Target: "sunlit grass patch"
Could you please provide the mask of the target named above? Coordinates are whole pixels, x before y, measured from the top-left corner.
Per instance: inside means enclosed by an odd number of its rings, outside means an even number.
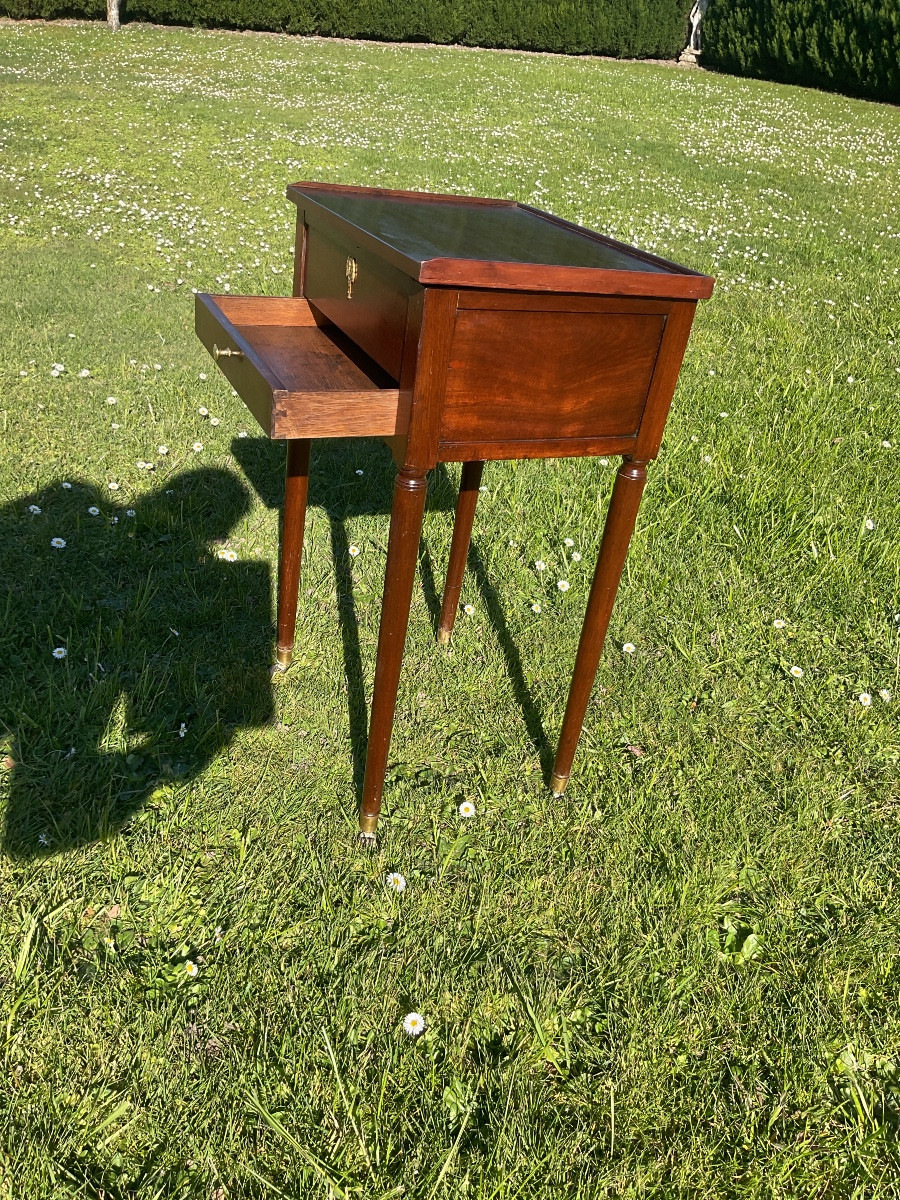
[[[0,479],[2,483],[0,741],[4,843],[0,871],[0,1196],[513,1196],[895,1194],[898,1108],[897,905],[900,618],[897,457],[899,441],[897,110],[808,91],[655,67],[519,55],[150,29],[0,25]],[[568,795],[556,802],[545,789],[615,462],[488,464],[452,649],[434,644],[459,468],[433,472],[378,853],[362,858],[352,841],[372,683],[392,481],[391,455],[379,443],[321,443],[314,452],[294,667],[270,681],[282,449],[265,441],[193,336],[193,290],[289,293],[294,229],[285,184],[306,178],[476,193],[527,200],[716,275],[717,291],[698,316],[659,462],[653,468]]]

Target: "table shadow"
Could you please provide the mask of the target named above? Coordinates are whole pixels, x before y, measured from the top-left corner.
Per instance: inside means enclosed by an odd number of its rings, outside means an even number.
[[[359,799],[362,793],[368,734],[368,710],[348,538],[346,520],[361,515],[384,515],[384,542],[387,546],[395,471],[390,450],[380,439],[324,439],[315,441],[311,452],[308,509],[320,509],[328,520],[338,602],[338,613],[347,691],[354,791]],[[266,438],[236,438],[231,445],[233,453],[251,486],[267,507],[280,510],[284,497],[285,447]],[[425,514],[437,511],[455,511],[456,487],[444,464],[439,464],[430,474]],[[436,635],[440,604],[431,572],[422,572],[426,600]],[[419,551],[427,553],[424,533]]]
[[[338,610],[348,697],[348,711],[355,792],[361,797],[368,731],[368,714],[348,540],[345,519],[366,513],[390,516],[395,472],[389,449],[380,441],[336,439],[315,442],[311,457],[308,508],[321,508],[328,519],[338,598]],[[515,696],[528,733],[538,751],[545,776],[549,778],[554,752],[543,728],[540,711],[529,688],[518,650],[508,627],[498,592],[491,583],[474,538],[469,551],[468,566],[484,599],[485,610],[500,643]],[[267,438],[235,440],[231,448],[252,487],[269,508],[280,508],[283,500],[285,449]],[[442,462],[430,472],[426,512],[455,512],[458,487]],[[427,527],[419,546],[420,579],[433,630],[436,637],[442,602],[426,537]],[[386,547],[389,527],[385,521],[384,542]]]
[[[0,652],[8,669],[0,688],[0,735],[5,747],[0,781],[6,794],[2,847],[13,858],[43,857],[110,837],[133,819],[160,784],[193,780],[230,743],[237,728],[267,724],[273,712],[269,672],[273,632],[270,566],[219,557],[237,522],[250,510],[251,496],[236,474],[214,467],[168,475],[153,491],[131,500],[83,481],[57,481],[0,507],[0,577],[6,617],[0,630]],[[51,538],[63,539],[66,545],[53,548]]]

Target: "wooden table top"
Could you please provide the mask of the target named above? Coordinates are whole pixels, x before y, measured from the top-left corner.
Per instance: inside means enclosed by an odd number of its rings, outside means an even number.
[[[532,207],[513,201],[298,182],[288,187],[287,196],[303,211],[310,223],[316,221],[357,238],[358,242],[420,283],[453,286],[467,286],[699,299],[711,294],[713,280],[698,273]]]

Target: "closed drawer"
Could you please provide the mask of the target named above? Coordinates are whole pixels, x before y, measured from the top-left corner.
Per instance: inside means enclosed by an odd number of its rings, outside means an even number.
[[[400,378],[410,292],[418,286],[401,273],[351,241],[333,237],[331,233],[308,225],[306,238],[305,297],[329,320],[345,333],[396,380]]]
[[[338,329],[318,325],[308,302],[300,297],[214,296],[199,293],[195,298],[195,331],[265,432],[273,438],[392,436],[407,432],[410,401],[402,399],[394,381]]]

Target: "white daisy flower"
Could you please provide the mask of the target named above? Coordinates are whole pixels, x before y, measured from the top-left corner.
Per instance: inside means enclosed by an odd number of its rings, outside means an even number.
[[[790,666],[790,673],[793,677],[798,679],[803,677],[804,673],[804,669],[796,665]]]
[[[113,481],[108,483],[108,490],[115,491],[119,490],[120,486],[118,482]]]
[[[534,563],[535,569],[540,572],[544,571],[546,569],[546,565],[544,561],[540,560],[536,560]]]
[[[865,692],[861,692],[858,697],[859,702],[863,707],[867,707],[871,706],[872,700],[871,694]]]
[[[220,419],[216,417],[210,417],[209,422],[211,426],[218,426],[220,423]]]
[[[464,613],[469,616],[474,615],[475,611],[474,605],[470,604],[466,604],[463,609]]]
[[[238,432],[238,438],[246,438],[249,436],[247,432],[248,431],[242,430]]]
[[[542,611],[541,605],[538,603],[533,603],[531,606],[531,610],[533,613],[540,614]]]
[[[206,373],[200,371],[199,375],[199,379],[202,381],[206,381],[207,377]]]
[[[786,623],[784,619],[777,618],[773,620],[773,627],[776,629],[782,629],[785,627]]]
[[[195,978],[199,972],[199,967],[192,960],[188,959],[185,963],[185,970],[187,975],[191,978]]]
[[[424,1019],[419,1013],[411,1012],[404,1017],[403,1024],[403,1030],[411,1037],[417,1037],[424,1031],[425,1025]]]
[[[126,517],[132,518],[136,516],[136,510],[132,509],[126,509]]]
[[[564,580],[558,580],[557,587],[560,591],[564,592],[569,590],[570,585],[568,581],[563,579]]]
[[[352,544],[348,548],[348,552],[351,557],[357,557],[360,553],[360,549],[356,545]]]
[[[885,439],[881,441],[881,446],[888,449],[892,447],[892,443],[889,440]]]
[[[872,519],[867,518],[865,521],[865,528],[869,531],[874,530],[875,525]]]
[[[158,448],[158,454],[162,456],[168,455],[169,451],[168,447],[164,445],[160,445]]]
[[[581,561],[582,557],[581,553],[577,551],[573,551],[571,555],[571,560],[576,563]]]
[[[201,405],[198,409],[198,413],[203,417],[206,417],[210,414],[207,408]],[[203,378],[203,376],[200,377]]]
[[[118,398],[114,396],[107,396],[106,401],[107,405],[116,405],[118,402]]]
[[[625,642],[622,647],[623,652],[630,654],[634,654],[636,650],[635,644],[629,642]]]
[[[361,476],[365,473],[363,469],[356,469],[355,473],[357,476]]]
[[[403,892],[407,886],[407,882],[404,876],[397,872],[392,872],[387,874],[386,879],[386,886],[391,890],[399,894]]]
[[[55,647],[52,652],[54,658],[61,660],[67,656],[67,652],[66,647]]]
[[[61,485],[62,489],[71,490],[73,485],[69,481],[64,481]]]
[[[179,737],[184,738],[187,732],[187,728],[186,723],[182,722],[179,729]]]
[[[602,466],[609,466],[610,460],[604,457],[599,459],[599,464]]]
[[[64,538],[58,537],[53,537],[50,542],[51,547],[61,549],[66,547],[66,542]]]
[[[891,701],[892,697],[892,693],[887,689],[881,689],[879,692],[879,696],[883,702],[887,703]]]
[[[94,516],[100,516],[100,509],[95,506],[90,506],[87,510],[88,514]]]
[[[28,509],[29,513],[33,515],[40,515],[42,511],[40,507],[35,504],[31,504]]]
[[[464,818],[470,818],[476,816],[476,810],[474,804],[470,801],[464,801],[459,805],[458,810],[459,815]]]
[[[564,539],[564,545],[570,548],[574,546],[574,540],[568,537]]]
[[[89,378],[91,374],[90,370],[85,368],[79,371],[79,378]]]
[[[197,440],[192,446],[192,450],[196,453],[202,452],[203,448],[203,444]]]
[[[228,549],[221,549],[218,553],[218,559],[228,562],[236,562],[238,557],[235,551]]]

